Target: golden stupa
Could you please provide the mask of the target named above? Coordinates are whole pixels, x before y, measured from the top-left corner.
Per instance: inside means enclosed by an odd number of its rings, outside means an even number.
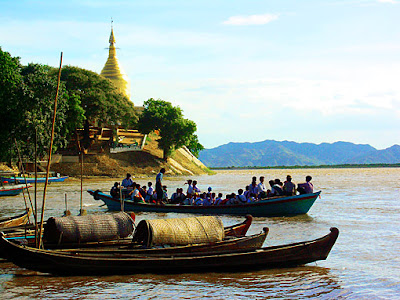
[[[126,74],[119,65],[118,60],[116,54],[115,39],[113,31],[113,27],[111,25],[111,32],[109,40],[110,45],[109,48],[109,55],[107,61],[100,74],[106,78],[110,79],[114,84],[120,91],[122,93],[130,99],[130,80]]]

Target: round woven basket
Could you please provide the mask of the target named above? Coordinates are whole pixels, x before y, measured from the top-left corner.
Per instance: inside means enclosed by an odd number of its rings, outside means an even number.
[[[134,242],[138,242],[148,247],[159,245],[186,245],[193,244],[212,243],[224,240],[224,229],[222,221],[220,218],[213,216],[202,216],[200,217],[164,219],[142,220],[137,226],[133,239]]]
[[[127,237],[133,233],[134,225],[133,219],[126,212],[119,212],[117,213],[109,214],[59,217],[55,218],[53,217],[48,219],[44,232],[44,238],[46,242],[59,244],[64,243],[78,243],[104,241],[113,240]]]

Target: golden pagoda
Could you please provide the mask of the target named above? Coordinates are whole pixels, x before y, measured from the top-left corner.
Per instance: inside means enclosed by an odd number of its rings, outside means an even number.
[[[126,74],[119,65],[118,60],[116,54],[115,39],[112,24],[111,26],[111,32],[109,40],[110,45],[109,48],[109,55],[107,61],[100,74],[106,78],[110,79],[114,84],[120,91],[120,92],[126,96],[130,99],[130,80]]]

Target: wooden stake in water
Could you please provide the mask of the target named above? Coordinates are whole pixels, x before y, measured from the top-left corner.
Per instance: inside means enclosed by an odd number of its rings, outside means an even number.
[[[40,223],[39,240],[39,247],[42,247],[42,236],[43,228],[44,216],[45,204],[48,181],[49,174],[51,162],[52,146],[53,146],[54,132],[55,123],[57,108],[58,93],[59,89],[61,73],[63,53],[61,51],[60,63],[58,75],[57,87],[56,92],[54,107],[52,125],[50,144],[50,145],[48,153],[48,162],[46,170],[46,177],[44,189],[42,207]]]

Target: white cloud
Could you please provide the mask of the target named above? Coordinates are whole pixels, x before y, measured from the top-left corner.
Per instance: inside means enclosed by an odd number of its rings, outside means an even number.
[[[228,25],[236,25],[240,26],[245,25],[263,25],[278,19],[279,15],[277,14],[263,14],[261,15],[238,16],[233,16],[228,18],[228,20],[224,21],[223,24]]]
[[[395,0],[378,0],[378,2],[383,3],[387,3],[395,4],[399,3]]]

